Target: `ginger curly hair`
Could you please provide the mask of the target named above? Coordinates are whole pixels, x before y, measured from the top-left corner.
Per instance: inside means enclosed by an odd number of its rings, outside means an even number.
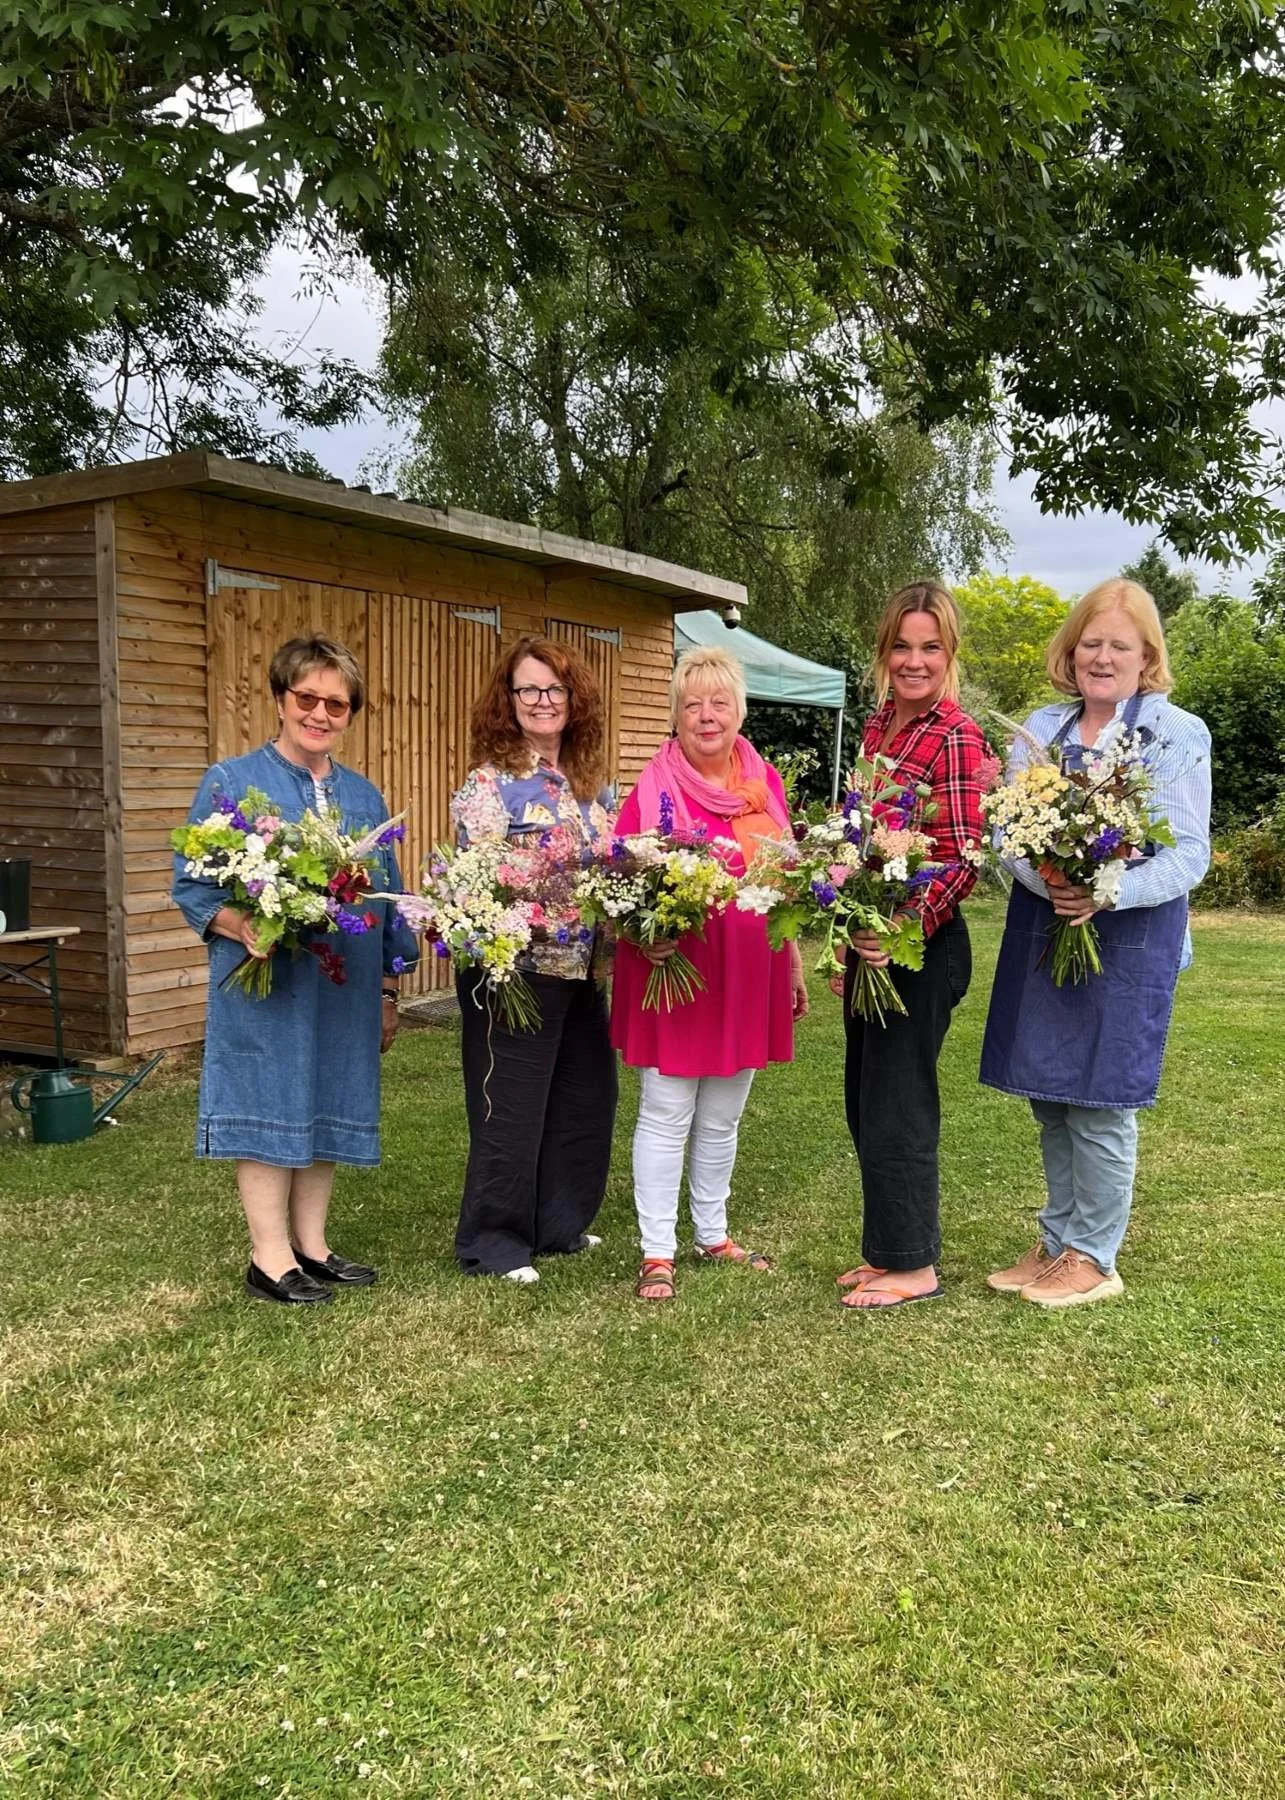
[[[470,764],[490,763],[512,773],[526,768],[531,753],[516,719],[511,687],[514,671],[526,656],[543,662],[570,691],[567,722],[562,734],[558,763],[578,801],[595,799],[605,783],[605,710],[599,682],[583,659],[569,646],[536,634],[522,637],[499,659],[472,710],[470,732]]]

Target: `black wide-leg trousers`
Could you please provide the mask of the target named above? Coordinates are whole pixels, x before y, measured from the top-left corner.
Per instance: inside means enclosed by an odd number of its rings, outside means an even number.
[[[608,1178],[618,1085],[604,996],[594,981],[530,975],[542,1019],[536,1032],[510,1031],[486,1002],[481,974],[471,969],[456,977],[462,1022],[463,1073],[470,1148],[455,1244],[457,1259],[464,1272],[501,1274],[530,1264],[533,1257],[574,1251],[601,1206]]]
[[[940,1113],[937,1064],[954,1008],[967,992],[972,968],[971,946],[965,921],[957,912],[927,940],[922,971],[890,966],[891,979],[908,1011],[905,1016],[888,1012],[885,1025],[850,1016],[850,1001],[857,954],[850,949],[846,960],[844,1002],[846,1035],[845,1100],[848,1125],[860,1164],[864,1210],[862,1255],[871,1266],[893,1270],[916,1270],[938,1261],[941,1251],[938,1156]]]

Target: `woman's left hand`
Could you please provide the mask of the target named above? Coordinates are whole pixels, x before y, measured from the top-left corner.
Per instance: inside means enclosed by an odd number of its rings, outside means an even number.
[[[399,1026],[399,1013],[396,999],[385,996],[381,1004],[381,1026],[380,1053],[385,1054],[391,1046],[397,1034]]]
[[[1086,923],[1099,910],[1088,887],[1069,883],[1051,884],[1046,884],[1050,901],[1057,916],[1077,926]]]
[[[797,944],[790,943],[791,964],[792,1018],[797,1022],[807,1015],[809,1008],[809,998],[803,969],[801,952]]]

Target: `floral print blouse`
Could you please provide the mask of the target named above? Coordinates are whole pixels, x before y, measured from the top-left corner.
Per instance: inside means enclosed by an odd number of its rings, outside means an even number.
[[[461,846],[486,838],[508,838],[535,835],[559,827],[567,829],[582,841],[586,850],[613,831],[616,807],[612,790],[607,786],[591,801],[578,801],[565,777],[533,752],[528,768],[512,772],[489,763],[473,768],[451,801],[450,813]],[[585,979],[589,973],[594,944],[593,932],[582,932],[574,912],[561,919],[553,913],[554,930],[548,942],[534,945],[519,961],[519,966],[537,973],[571,979]]]

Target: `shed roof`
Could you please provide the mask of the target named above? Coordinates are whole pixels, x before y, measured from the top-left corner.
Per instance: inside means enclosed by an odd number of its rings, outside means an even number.
[[[661,594],[676,601],[675,611],[720,604],[746,605],[744,585],[637,553],[451,507],[432,507],[333,481],[302,477],[278,468],[195,450],[168,456],[0,485],[0,516],[169,489],[193,489],[228,498],[559,569],[569,575],[582,574]]]

